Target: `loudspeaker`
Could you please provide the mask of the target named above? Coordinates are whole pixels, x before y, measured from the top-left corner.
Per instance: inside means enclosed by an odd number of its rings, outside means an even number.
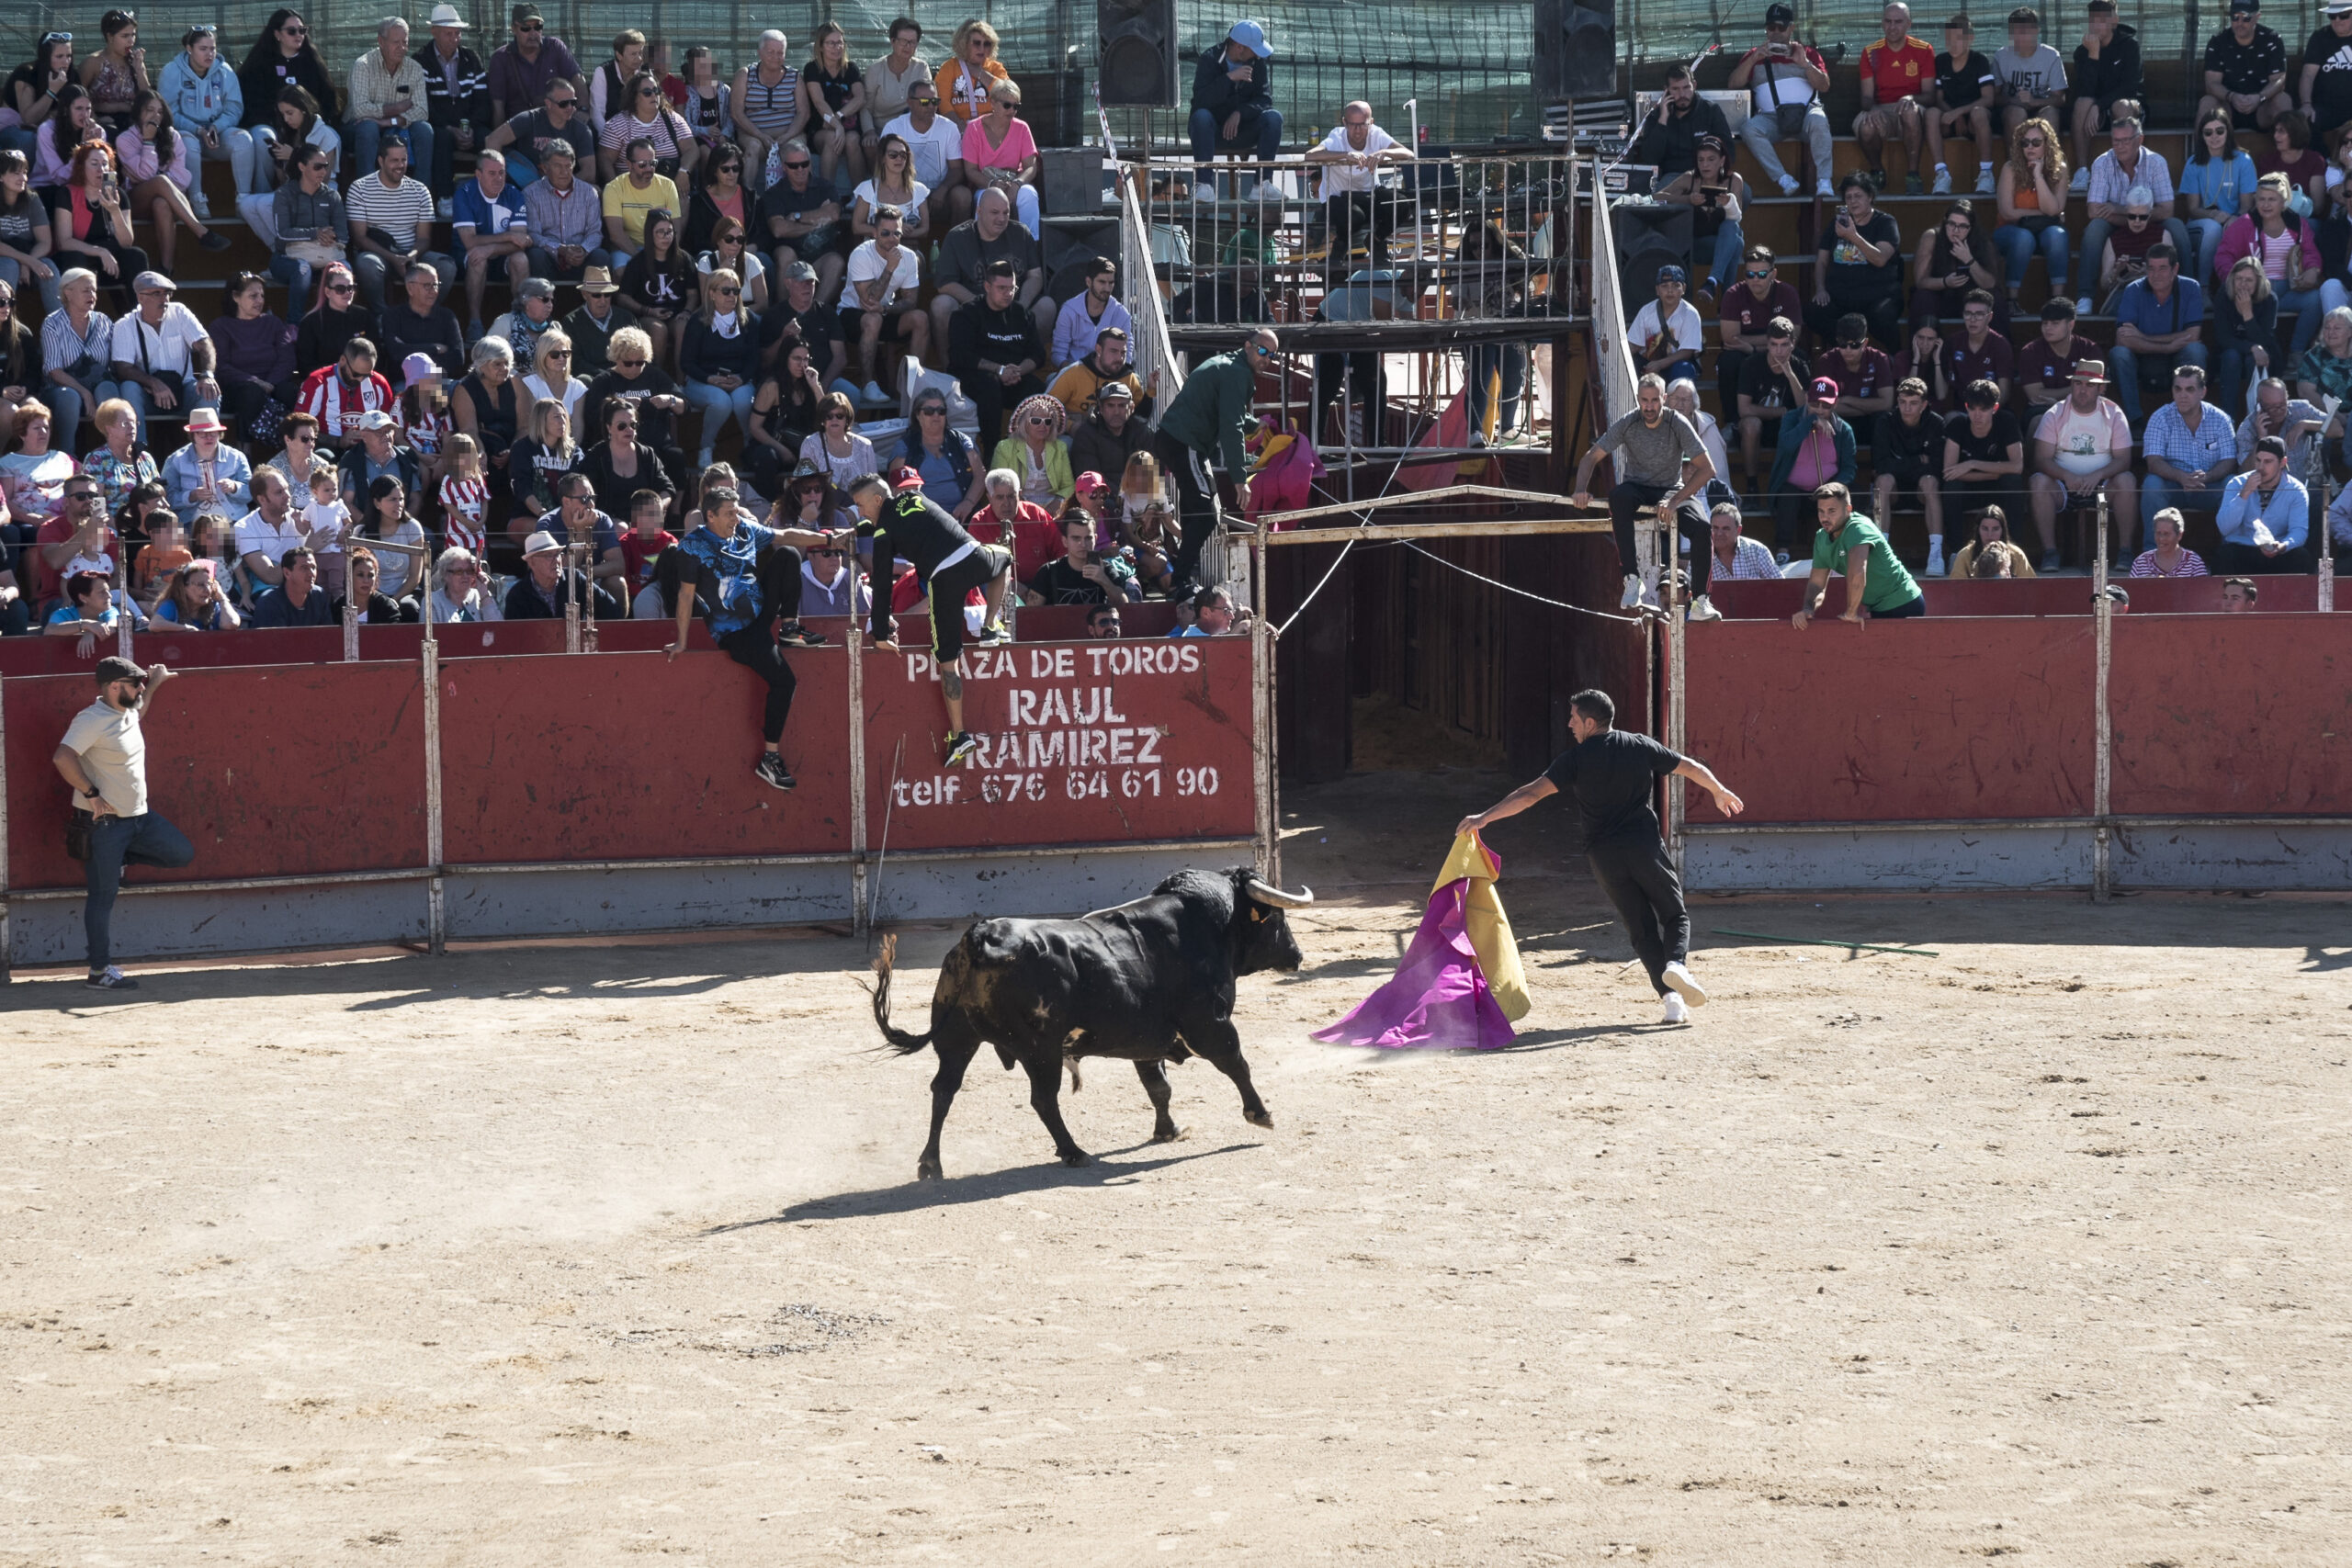
[[[1176,0],[1097,0],[1100,103],[1113,107],[1177,107],[1180,104],[1182,62]]]
[[[1690,265],[1693,229],[1693,210],[1685,204],[1619,203],[1611,205],[1610,216],[1618,254],[1623,309],[1629,321],[1642,305],[1654,299],[1657,271],[1666,265]]]
[[[1615,0],[1534,0],[1535,35],[1532,79],[1539,107],[1568,100],[1614,96],[1617,89],[1618,62],[1615,35]]]

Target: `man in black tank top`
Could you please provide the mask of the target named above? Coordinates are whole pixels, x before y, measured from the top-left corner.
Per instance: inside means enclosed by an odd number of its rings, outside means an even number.
[[[1688,969],[1690,922],[1678,874],[1666,851],[1652,800],[1657,779],[1669,775],[1689,779],[1707,790],[1726,817],[1738,815],[1744,805],[1702,763],[1679,755],[1648,737],[1613,730],[1613,701],[1599,690],[1586,690],[1571,697],[1571,730],[1577,743],[1554,761],[1543,776],[1519,788],[1488,810],[1462,819],[1456,833],[1476,832],[1491,823],[1518,814],[1563,788],[1572,794],[1581,820],[1589,862],[1600,885],[1624,922],[1656,992],[1665,999],[1665,1022],[1683,1023],[1690,1006],[1703,1005],[1708,996]]]
[[[934,657],[950,722],[944,764],[954,767],[975,754],[978,742],[964,728],[962,704],[965,672],[962,658],[966,597],[973,588],[984,589],[987,609],[978,643],[985,648],[1011,640],[1001,615],[1012,575],[1012,558],[1008,549],[975,541],[953,515],[924,496],[918,486],[894,492],[879,475],[868,475],[853,481],[848,491],[860,517],[854,532],[873,541],[871,632],[879,649],[899,651],[889,593],[894,559],[909,560],[928,590]]]

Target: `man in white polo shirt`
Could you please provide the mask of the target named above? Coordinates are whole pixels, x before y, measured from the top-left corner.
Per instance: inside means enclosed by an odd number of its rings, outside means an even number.
[[[1395,203],[1378,200],[1378,176],[1382,164],[1411,162],[1417,153],[1374,123],[1370,104],[1358,100],[1343,107],[1340,125],[1305,156],[1306,163],[1321,167],[1320,194],[1326,204],[1329,248],[1327,270],[1332,276],[1343,276],[1352,270],[1350,258],[1354,244],[1366,243],[1369,265],[1374,269],[1385,267],[1389,239],[1396,226]]]
[[[96,664],[97,699],[73,719],[52,758],[54,767],[75,792],[72,808],[90,820],[74,824],[76,836],[87,834],[85,935],[88,950],[88,987],[110,990],[137,989],[137,983],[110,962],[110,916],[126,863],[176,869],[194,860],[192,843],[167,819],[149,807],[141,715],[173,672],[160,663],[148,671],[123,658],[107,657]]]

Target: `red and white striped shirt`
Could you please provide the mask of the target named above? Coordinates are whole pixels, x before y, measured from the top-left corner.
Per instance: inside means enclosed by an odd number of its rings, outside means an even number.
[[[488,489],[484,480],[452,474],[443,479],[438,494],[446,513],[447,543],[451,547],[464,548],[479,556],[485,545]]]
[[[372,371],[366,380],[353,385],[343,378],[339,364],[331,364],[311,372],[303,382],[298,396],[298,408],[319,420],[322,439],[339,439],[357,433],[355,422],[358,414],[374,410],[395,410],[395,398],[385,377]]]

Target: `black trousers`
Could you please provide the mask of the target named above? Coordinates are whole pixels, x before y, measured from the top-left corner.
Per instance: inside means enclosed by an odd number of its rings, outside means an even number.
[[[1310,433],[1320,443],[1322,414],[1339,396],[1366,405],[1365,439],[1376,445],[1385,399],[1385,381],[1380,355],[1372,353],[1315,355],[1313,390],[1315,416],[1309,427]]]
[[[761,729],[766,743],[779,742],[786,726],[797,682],[775,640],[777,624],[797,621],[803,583],[801,550],[790,546],[777,546],[760,556],[757,577],[761,612],[749,624],[716,638],[718,646],[737,662],[752,671],[768,685]],[[674,616],[678,593],[691,587],[697,594],[697,609],[707,615],[708,598],[699,591],[715,585],[699,561],[675,547],[664,551],[656,565],[656,579],[666,612]]]
[[[959,376],[959,381],[975,404],[984,444],[980,450],[990,453],[1006,434],[1005,425],[1009,412],[1025,399],[1046,390],[1045,383],[1033,374],[1008,386],[992,374],[976,372]]]
[[[1613,486],[1610,497],[1613,532],[1623,574],[1638,575],[1635,527],[1637,508],[1659,504],[1672,492],[1667,489],[1621,480]],[[1688,559],[1692,596],[1707,592],[1712,548],[1708,514],[1696,497],[1683,502],[1674,515],[1677,536],[1693,541]],[[1662,567],[1672,567],[1671,560],[1660,562]]]
[[[1613,840],[1588,845],[1588,860],[1599,884],[1626,926],[1634,946],[1657,994],[1662,997],[1669,990],[1662,976],[1668,963],[1688,961],[1690,926],[1681,887],[1662,841],[1653,834],[1646,840]]]
[[[1200,556],[1215,523],[1216,508],[1209,493],[1203,486],[1206,466],[1193,450],[1166,432],[1155,431],[1152,435],[1152,451],[1177,487],[1182,543],[1171,565],[1175,578],[1181,582],[1193,581]]]
[[[2315,570],[2316,558],[2310,543],[2268,557],[2256,547],[2223,541],[2216,545],[2211,569],[2215,576],[2251,576],[2275,574],[2312,575]]]
[[[1369,267],[1376,269],[1385,266],[1389,241],[1397,227],[1396,199],[1381,192],[1340,192],[1327,200],[1327,226],[1329,243],[1326,272],[1342,281],[1352,269],[1351,249],[1360,243],[1367,247]]]
[[[299,378],[289,378],[275,386],[257,381],[222,382],[220,412],[235,430],[248,430],[273,395],[290,411],[298,404],[300,383]]]
[[[1865,316],[1872,341],[1891,354],[1904,346],[1899,328],[1904,300],[1899,287],[1891,292],[1846,294],[1832,281],[1830,300],[1826,305],[1808,301],[1804,308],[1805,324],[1815,333],[1818,352],[1825,352],[1836,340],[1836,322],[1849,313]]]

